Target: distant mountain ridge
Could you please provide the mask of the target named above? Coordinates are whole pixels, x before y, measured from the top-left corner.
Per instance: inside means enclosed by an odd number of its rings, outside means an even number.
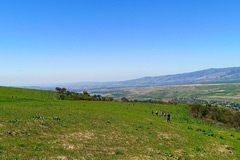
[[[240,81],[240,67],[235,67],[231,68],[215,68],[198,71],[194,72],[186,73],[171,75],[162,76],[146,77],[127,81],[123,81],[122,84],[126,85],[145,86],[153,86],[158,85],[162,86],[169,85],[178,85],[195,84],[199,84],[226,83],[239,83]]]
[[[76,89],[89,89],[104,88],[125,87],[135,87],[156,86],[178,85],[197,84],[204,84],[225,83],[240,83],[240,67],[233,67],[231,68],[213,68],[199,71],[186,73],[170,75],[160,76],[146,77],[130,80],[123,81],[103,82],[80,82],[78,83],[60,84],[56,86]]]

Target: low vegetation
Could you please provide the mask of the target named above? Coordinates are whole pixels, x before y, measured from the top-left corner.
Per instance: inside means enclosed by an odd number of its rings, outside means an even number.
[[[199,118],[207,121],[210,122],[223,125],[229,127],[236,128],[234,129],[240,130],[240,112],[224,107],[220,107],[215,105],[209,105],[211,104],[204,105],[195,103],[190,105],[190,111],[191,115],[197,118]]]
[[[93,95],[91,96],[87,91],[83,91],[82,93],[71,92],[66,89],[67,88],[62,88],[56,87],[56,91],[58,92],[59,99],[62,100],[80,100],[97,101],[113,101],[113,98],[111,97],[104,97],[100,95]]]

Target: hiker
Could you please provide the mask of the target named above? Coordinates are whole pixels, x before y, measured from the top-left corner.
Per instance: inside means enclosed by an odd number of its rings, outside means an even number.
[[[164,117],[164,112],[162,110],[162,117]]]
[[[152,115],[154,115],[154,111],[152,109]]]
[[[170,118],[170,113],[168,113],[167,118],[167,122],[171,123]]]
[[[165,112],[164,114],[164,119],[166,119],[166,115],[167,116]]]
[[[158,111],[156,111],[156,115],[158,116]]]

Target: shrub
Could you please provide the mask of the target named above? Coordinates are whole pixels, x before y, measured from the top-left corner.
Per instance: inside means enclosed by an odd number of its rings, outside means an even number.
[[[194,149],[197,151],[200,152],[205,152],[205,151],[202,147],[198,147]]]
[[[23,144],[19,144],[18,146],[21,147],[25,147],[27,145]]]
[[[169,157],[173,157],[173,154],[169,153],[164,154]]]
[[[236,150],[232,147],[228,146],[228,147],[225,148],[228,150]]]
[[[190,126],[188,126],[188,129],[192,130],[194,129]]]
[[[114,152],[116,153],[114,154],[118,155],[122,155],[124,153],[122,151],[118,150]]]
[[[20,123],[20,120],[16,119],[14,120],[9,120],[10,123]]]
[[[195,103],[190,105],[190,114],[196,118],[198,118],[210,121],[212,122],[212,121],[219,124],[220,121],[220,124],[228,127],[232,127],[236,129],[240,129],[240,112],[238,112],[228,108],[215,106],[207,105],[203,105]]]
[[[42,149],[40,147],[36,146],[34,147],[34,151],[42,151]]]
[[[62,120],[58,117],[53,117],[53,119],[57,121],[61,121]]]
[[[123,97],[120,99],[124,102],[129,102],[129,100],[125,97]]]
[[[45,119],[45,117],[39,116],[33,116],[33,119]]]

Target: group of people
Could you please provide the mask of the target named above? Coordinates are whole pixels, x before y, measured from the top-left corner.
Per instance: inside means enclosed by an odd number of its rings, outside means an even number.
[[[162,118],[163,116],[165,120],[167,117],[167,122],[171,123],[169,122],[172,122],[170,120],[170,116],[171,116],[169,112],[168,114],[162,111]],[[156,114],[157,117],[159,114],[157,110],[155,114]],[[154,111],[152,109],[152,115],[154,115]]]

